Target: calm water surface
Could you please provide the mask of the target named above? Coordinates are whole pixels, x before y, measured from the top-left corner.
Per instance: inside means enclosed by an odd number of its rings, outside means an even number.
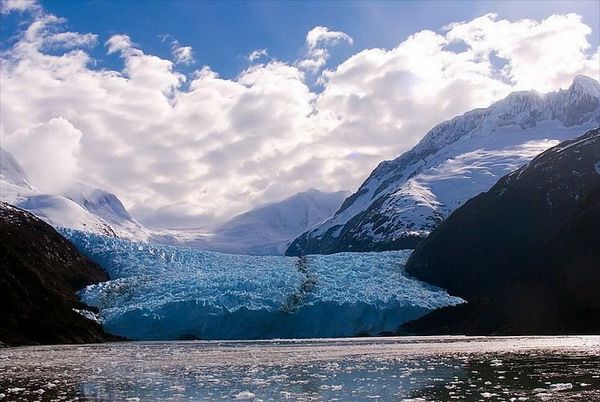
[[[9,348],[0,350],[0,399],[4,401],[127,400],[132,401],[161,400],[184,401],[190,400],[313,401],[537,401],[600,401],[600,336],[589,337],[416,337],[244,342],[169,342],[139,343],[135,342],[94,345]]]

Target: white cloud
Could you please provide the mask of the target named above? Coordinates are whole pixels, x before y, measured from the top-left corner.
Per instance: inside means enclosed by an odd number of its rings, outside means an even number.
[[[557,15],[542,21],[507,21],[491,15],[452,25],[442,32],[420,31],[390,49],[368,49],[358,52],[335,68],[319,75],[323,90],[317,93],[306,83],[305,71],[321,70],[328,56],[327,46],[350,41],[343,33],[320,29],[306,36],[306,49],[311,55],[304,64],[272,61],[252,66],[233,79],[223,79],[206,65],[187,77],[177,71],[174,62],[144,52],[126,35],[115,35],[106,42],[107,52],[120,54],[124,64],[122,70],[94,69],[85,47],[95,42],[89,34],[65,33],[60,30],[60,18],[42,14],[31,24],[11,50],[3,54],[1,67],[0,134],[33,179],[44,186],[53,185],[44,173],[49,172],[59,181],[82,180],[116,193],[138,218],[155,225],[191,226],[218,221],[262,203],[277,200],[311,187],[328,190],[355,189],[380,160],[392,158],[409,149],[434,124],[476,107],[483,107],[514,90],[533,89],[544,91],[568,86],[573,76],[582,73],[598,78],[598,55],[586,40],[589,30],[576,15]],[[52,43],[64,43],[69,36],[78,44],[59,52],[46,52]],[[451,50],[457,41],[466,44],[460,52]],[[530,51],[545,61],[528,57]]]
[[[494,54],[509,61],[505,71],[507,78],[517,86],[523,88],[532,87],[544,92],[553,90],[560,84],[571,78],[576,71],[592,72],[598,69],[598,58],[589,58],[590,44],[585,37],[593,32],[587,25],[583,24],[580,16],[573,14],[550,16],[541,23],[526,19],[514,22],[499,20],[496,14],[488,14],[465,23],[452,24],[446,35],[447,40],[462,41],[469,46],[472,57],[481,56],[484,61],[489,61],[490,55]]]
[[[25,11],[34,12],[40,12],[41,8],[39,4],[36,0],[2,0],[0,3],[0,14],[7,14],[13,12],[27,12]]]
[[[173,41],[171,50],[174,61],[177,64],[189,65],[195,62],[193,55],[193,50],[191,46],[181,46],[178,41]]]
[[[263,57],[267,57],[268,55],[268,53],[266,49],[257,49],[253,51],[247,56],[248,61],[253,62]]]
[[[129,51],[133,47],[133,43],[128,35],[121,34],[117,34],[110,37],[108,41],[104,44],[108,47],[108,54],[111,54],[119,52],[120,53]]]
[[[310,49],[314,49],[321,46],[331,46],[336,45],[341,42],[346,42],[352,45],[353,40],[350,36],[343,32],[339,31],[331,31],[326,27],[321,26],[317,26],[307,33],[306,40],[307,47]]]
[[[145,93],[149,96],[153,95],[156,89],[160,90],[163,95],[169,95],[173,93],[181,83],[185,81],[185,76],[173,70],[174,66],[172,62],[155,56],[145,54],[142,50],[135,47],[128,35],[118,35],[113,35],[105,44],[108,48],[108,54],[119,52],[125,62],[125,66],[122,72],[132,85],[129,87],[137,89],[136,94]]]
[[[80,141],[83,134],[67,120],[61,117],[51,119],[45,123],[35,125],[29,128],[22,128],[3,139],[3,144],[17,159],[27,173],[32,183],[41,190],[49,192],[59,192],[65,189],[76,178],[78,171],[78,158],[80,150]]]
[[[315,73],[322,69],[325,65],[330,56],[328,48],[338,45],[341,42],[345,42],[349,44],[353,44],[353,39],[345,33],[340,31],[331,31],[326,27],[320,26],[316,26],[306,34],[306,46],[307,50],[305,58],[297,62],[299,68]]]
[[[190,65],[195,63],[194,52],[191,46],[182,46],[178,40],[174,39],[172,35],[168,34],[162,34],[157,37],[163,42],[170,41],[171,47],[171,55],[175,64]]]

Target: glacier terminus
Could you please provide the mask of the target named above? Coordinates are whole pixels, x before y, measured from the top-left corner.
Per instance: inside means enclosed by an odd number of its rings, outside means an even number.
[[[410,251],[394,251],[378,253],[342,253],[334,255],[312,255],[300,257],[234,255],[188,248],[137,242],[62,228],[61,233],[86,255],[106,269],[112,280],[85,287],[80,293],[81,301],[99,309],[99,318],[106,330],[118,335],[140,340],[191,339],[245,339],[337,337],[393,333],[405,322],[421,317],[433,309],[461,303],[462,299],[448,295],[445,291],[408,277],[403,269]]]

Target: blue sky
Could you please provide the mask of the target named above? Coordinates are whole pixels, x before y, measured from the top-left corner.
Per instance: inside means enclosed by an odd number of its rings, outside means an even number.
[[[599,1],[506,1],[282,2],[127,1],[61,1],[1,0],[0,137],[2,144],[23,166],[35,186],[48,193],[59,193],[77,180],[116,193],[135,217],[150,225],[173,227],[215,223],[264,203],[277,201],[313,187],[324,191],[355,190],[381,161],[395,158],[415,145],[434,125],[476,108],[486,107],[514,91],[531,90],[544,93],[568,87],[578,73],[599,79]],[[249,61],[247,56],[256,49],[266,49],[271,57]],[[193,62],[186,64],[180,56],[193,48]]]
[[[202,65],[207,65],[224,77],[233,77],[248,65],[244,57],[254,49],[266,48],[272,57],[286,61],[296,60],[302,53],[306,33],[315,26],[320,25],[348,33],[354,40],[353,46],[341,46],[333,52],[329,65],[334,65],[360,50],[373,47],[392,48],[412,33],[425,29],[437,30],[449,23],[467,20],[492,12],[511,20],[526,18],[540,20],[552,14],[574,12],[582,16],[585,23],[594,30],[588,39],[593,47],[598,47],[600,12],[600,2],[596,1],[353,1],[254,1],[122,0],[118,1],[100,0],[79,1],[67,0],[42,1],[43,6],[48,12],[67,19],[69,29],[79,32],[92,32],[99,35],[99,42],[103,43],[113,34],[126,33],[148,53],[168,58],[170,51],[170,41],[161,41],[160,36],[168,34],[181,43],[194,49],[196,63],[188,67],[190,71]],[[106,57],[101,46],[92,52],[100,63],[115,68],[118,64],[118,57]],[[10,37],[16,16],[10,15],[2,32],[2,41]]]

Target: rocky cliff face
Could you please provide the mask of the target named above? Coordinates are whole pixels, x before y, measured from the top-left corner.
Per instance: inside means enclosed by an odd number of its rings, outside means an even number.
[[[538,156],[528,165],[504,177],[487,192],[475,197],[453,213],[417,248],[407,263],[407,271],[417,278],[445,288],[451,293],[469,301],[468,305],[437,312],[406,328],[418,332],[533,333],[587,333],[600,331],[600,129],[595,129],[576,139],[564,142]]]
[[[99,342],[110,338],[93,319],[93,311],[78,301],[76,292],[87,285],[107,280],[107,275],[100,267],[79,253],[74,246],[56,232],[53,228],[30,213],[0,201],[0,303],[2,310],[0,317],[0,341],[7,344],[76,343]]]
[[[382,162],[356,192],[347,198],[335,215],[316,228],[299,236],[286,251],[288,255],[319,253],[325,254],[343,251],[373,251],[390,249],[413,248],[447,217],[450,213],[481,192],[487,190],[501,177],[527,163],[542,151],[595,127],[600,123],[600,84],[589,77],[579,76],[568,89],[544,95],[531,92],[515,93],[485,109],[475,110],[434,127],[414,148],[394,160]]]

